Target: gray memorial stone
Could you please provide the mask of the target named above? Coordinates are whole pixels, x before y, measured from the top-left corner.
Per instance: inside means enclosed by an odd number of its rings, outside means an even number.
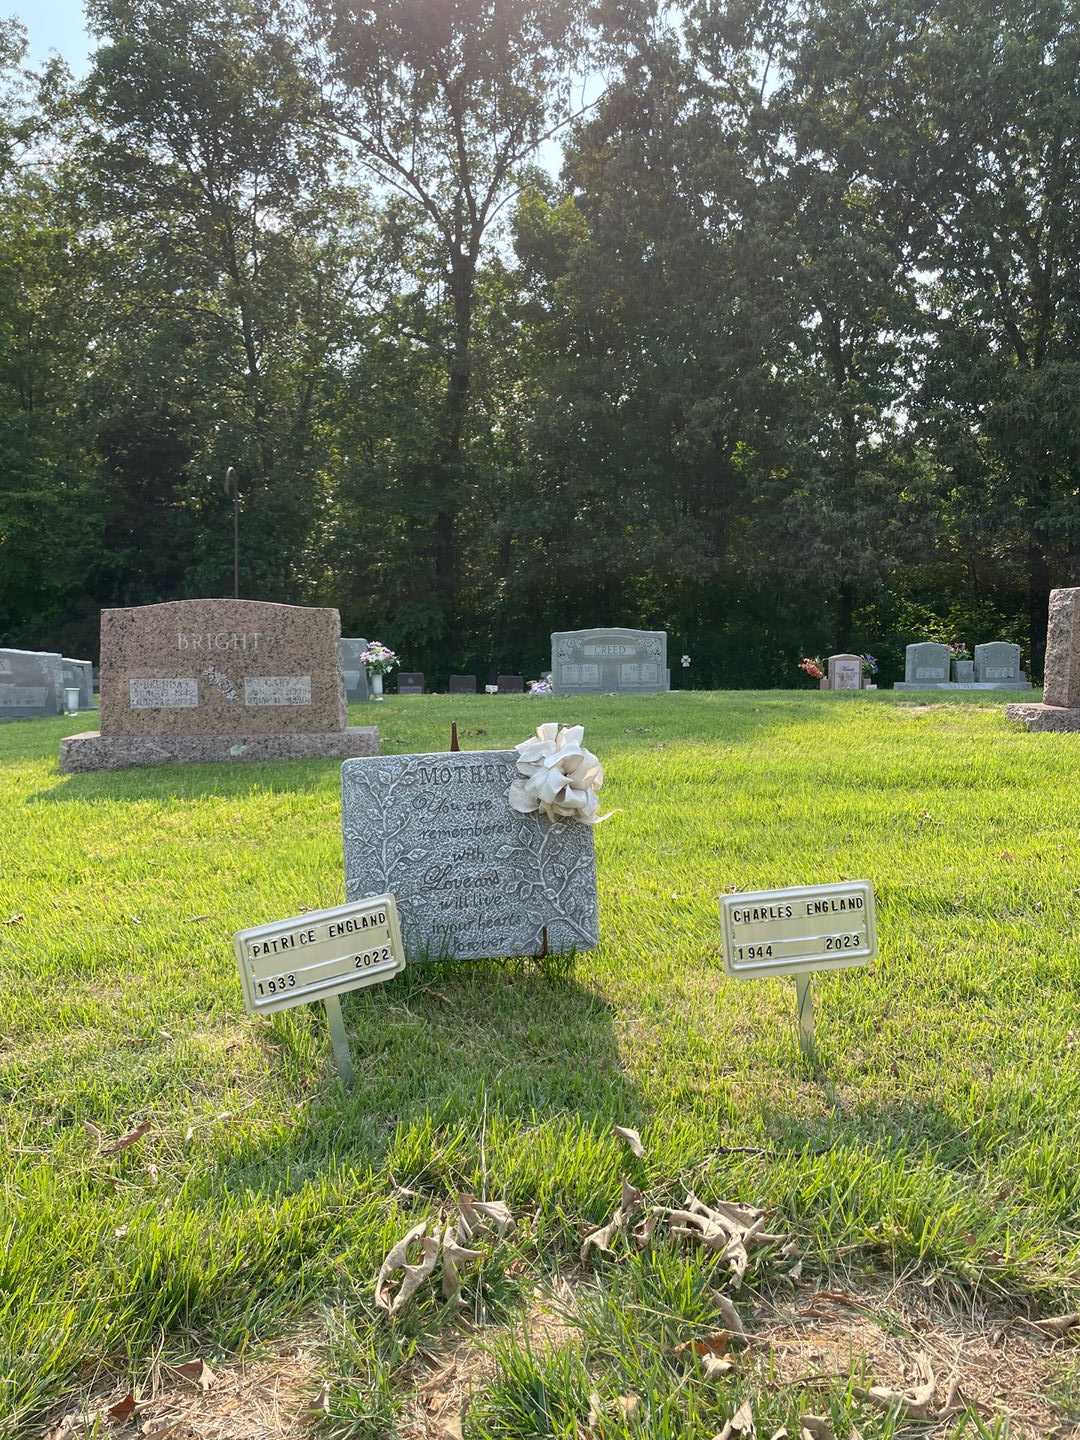
[[[991,642],[977,645],[974,651],[974,682],[984,685],[992,684],[1009,689],[1030,689],[1030,683],[1020,667],[1021,651],[1019,645],[1003,642]]]
[[[566,632],[555,632],[551,635],[553,687],[557,693],[656,693],[670,690],[670,672],[667,667],[667,634],[626,628],[599,628]]]
[[[827,677],[829,681],[828,687],[831,691],[844,690],[858,690],[862,688],[862,656],[851,654],[839,654],[828,657]]]
[[[522,815],[512,810],[507,796],[517,774],[514,750],[394,756],[346,761],[342,767],[342,806],[347,899],[351,901],[390,891],[397,898],[406,953],[410,961],[432,958],[472,959],[536,954],[542,947],[545,927],[549,952],[593,948],[598,942],[598,909],[592,827],[576,822],[553,824],[536,814]]]
[[[399,671],[398,676],[397,690],[399,695],[423,695],[425,691],[425,677],[423,672],[409,672]]]
[[[0,718],[22,718],[61,714],[64,708],[64,678],[62,657],[58,653],[0,649]]]
[[[93,699],[92,663],[88,661],[73,660],[62,656],[62,668],[65,687],[77,687],[79,691],[79,709],[92,709]]]
[[[1017,703],[1006,706],[1006,716],[1024,724],[1031,731],[1080,732],[1080,588],[1060,588],[1052,591],[1050,597],[1045,668],[1044,699],[1042,704]]]
[[[338,642],[339,662],[344,682],[347,702],[365,702],[371,699],[367,668],[360,660],[360,655],[367,649],[368,641],[362,638],[350,638],[342,637]]]
[[[477,681],[475,676],[451,675],[449,679],[449,694],[475,694],[477,690]]]
[[[497,676],[497,686],[499,694],[515,694],[524,692],[524,678],[520,675],[501,675]]]
[[[976,678],[974,661],[954,659],[952,663],[952,678],[955,683],[967,685],[974,683]]]
[[[905,657],[905,678],[903,682],[897,682],[894,688],[901,690],[917,690],[941,688],[950,685],[951,654],[948,646],[934,642],[919,642],[907,645]]]

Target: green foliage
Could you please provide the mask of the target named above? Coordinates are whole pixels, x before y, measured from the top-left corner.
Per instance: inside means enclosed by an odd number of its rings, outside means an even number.
[[[1049,586],[1076,579],[1080,345],[1079,41],[1067,5],[958,0],[929,14],[912,0],[728,7],[563,0],[279,4],[279,0],[90,0],[88,20],[101,42],[80,85],[57,64],[30,75],[18,26],[0,28],[0,641],[93,652],[100,607],[229,591],[232,517],[222,478],[230,464],[240,474],[242,594],[339,606],[347,630],[383,637],[437,685],[452,671],[541,673],[551,629],[598,623],[662,626],[694,661],[685,684],[788,684],[801,654],[871,649],[894,678],[905,643],[926,633],[1016,637],[1039,674]]]

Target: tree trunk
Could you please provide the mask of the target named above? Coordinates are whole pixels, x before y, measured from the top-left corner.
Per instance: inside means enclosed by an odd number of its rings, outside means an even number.
[[[458,586],[458,543],[456,517],[464,482],[462,471],[462,453],[471,389],[471,330],[476,256],[470,251],[452,257],[450,283],[454,306],[453,332],[442,418],[435,462],[436,505],[433,526],[433,551],[436,592],[442,604],[444,634],[449,636],[456,619]]]
[[[837,653],[850,653],[854,611],[856,598],[854,586],[846,581],[841,583],[838,590]]]
[[[1028,597],[1029,647],[1031,676],[1041,674],[1044,666],[1050,590],[1049,571],[1045,555],[1036,537],[1032,536],[1028,542]]]

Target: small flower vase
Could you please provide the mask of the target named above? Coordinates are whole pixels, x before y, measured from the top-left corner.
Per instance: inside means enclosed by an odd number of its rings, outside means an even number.
[[[371,692],[374,700],[381,700],[383,697],[383,675],[380,673],[372,673],[370,677]]]
[[[974,683],[974,660],[952,660],[952,678],[954,683]]]

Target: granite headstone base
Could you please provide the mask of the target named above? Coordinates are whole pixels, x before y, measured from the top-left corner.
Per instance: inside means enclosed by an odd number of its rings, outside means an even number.
[[[67,737],[60,743],[59,770],[66,773],[112,770],[155,765],[227,762],[258,762],[320,758],[345,759],[379,754],[379,731],[372,725],[331,732],[247,736],[103,735],[98,732],[85,732]]]
[[[1026,677],[1019,680],[984,682],[896,682],[893,688],[899,691],[913,691],[917,692],[934,691],[959,692],[1010,691],[1014,692],[1033,689],[1031,682]]]
[[[1063,707],[1041,703],[1017,703],[1006,706],[1006,718],[1022,723],[1029,732],[1052,732],[1063,733],[1080,731],[1080,708]]]

